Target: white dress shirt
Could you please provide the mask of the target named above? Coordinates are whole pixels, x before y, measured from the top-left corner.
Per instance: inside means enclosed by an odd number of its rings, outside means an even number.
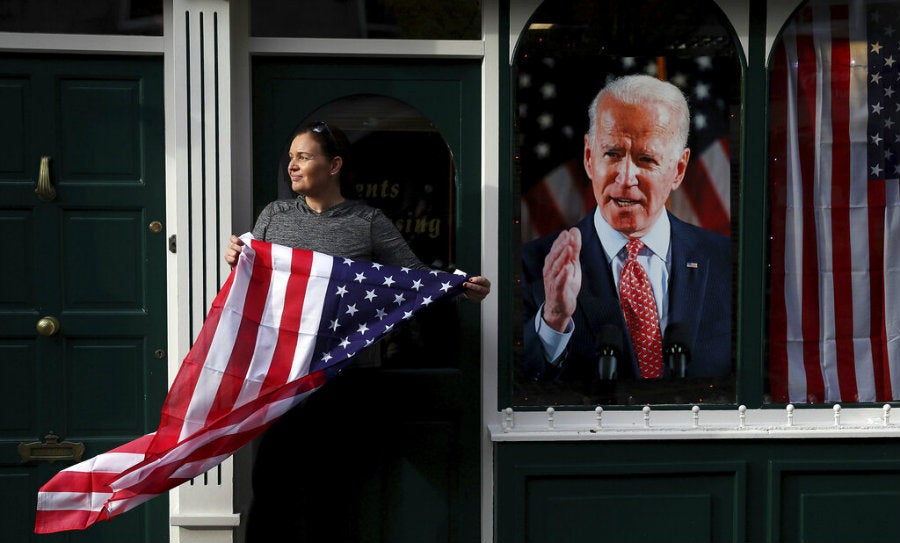
[[[640,239],[645,246],[638,255],[638,260],[649,276],[657,308],[661,330],[665,330],[667,323],[671,244],[671,229],[667,213],[664,211],[648,234]],[[629,238],[611,227],[601,215],[599,208],[596,208],[594,214],[595,231],[604,249],[607,262],[615,281],[617,293],[621,274],[628,252],[625,248]],[[541,341],[546,359],[553,363],[557,363],[574,331],[574,322],[570,319],[565,331],[559,333],[542,320],[543,304],[535,316],[535,328]]]

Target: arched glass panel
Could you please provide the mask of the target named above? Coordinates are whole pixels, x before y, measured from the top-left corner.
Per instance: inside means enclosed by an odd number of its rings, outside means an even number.
[[[770,63],[769,151],[770,245],[768,356],[768,401],[777,403],[880,402],[900,399],[900,258],[900,131],[900,103],[897,99],[900,88],[900,47],[896,33],[900,26],[900,1],[810,1],[791,17],[773,51]]]
[[[518,43],[513,59],[516,188],[521,221],[515,262],[522,263],[521,289],[516,295],[513,361],[513,405],[640,405],[648,403],[731,403],[735,402],[731,258],[739,174],[741,62],[734,33],[720,9],[710,0],[671,3],[663,1],[590,1],[558,2],[547,0],[536,10]],[[666,209],[680,220],[718,234],[722,265],[710,265],[698,258],[680,259],[680,234],[673,234],[666,262],[670,277],[658,279],[664,286],[660,335],[665,353],[673,346],[669,332],[680,328],[684,336],[676,341],[680,354],[664,357],[668,368],[674,359],[686,354],[687,370],[666,369],[663,379],[645,379],[636,373],[631,340],[622,316],[612,262],[601,257],[605,250],[590,222],[597,206],[599,181],[592,182],[585,168],[585,135],[589,128],[588,109],[597,92],[616,77],[643,73],[675,85],[686,97],[690,111],[689,160],[682,184],[667,200]],[[580,255],[581,282],[574,314],[570,320],[576,330],[553,362],[546,343],[533,334],[549,289],[536,258],[544,262],[551,242],[561,230],[580,223],[585,226]],[[685,269],[702,273],[705,281],[688,292],[682,279]],[[603,351],[608,347],[617,364],[616,375],[604,369]],[[605,343],[599,337],[613,325],[617,340]],[[549,362],[548,371],[532,369]],[[597,276],[600,267],[609,270]]]

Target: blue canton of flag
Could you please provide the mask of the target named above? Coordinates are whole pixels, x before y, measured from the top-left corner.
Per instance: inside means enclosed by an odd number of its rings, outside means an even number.
[[[330,368],[351,357],[362,349],[369,346],[396,327],[412,317],[414,313],[426,308],[440,299],[462,294],[466,276],[460,272],[451,273],[434,270],[423,270],[391,266],[359,260],[335,258],[331,277],[325,299],[317,343],[311,366],[311,371]]]
[[[868,54],[868,86],[867,90],[868,102],[868,176],[870,180],[897,179],[900,175],[900,133],[897,129],[897,123],[900,118],[900,101],[896,98],[900,87],[900,40],[900,16],[896,7],[884,6],[884,9],[874,9],[869,12],[867,28]]]

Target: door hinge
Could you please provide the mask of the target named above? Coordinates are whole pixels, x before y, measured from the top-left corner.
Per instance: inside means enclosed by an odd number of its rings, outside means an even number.
[[[168,238],[168,250],[172,253],[176,253],[176,236],[177,235],[173,234]]]

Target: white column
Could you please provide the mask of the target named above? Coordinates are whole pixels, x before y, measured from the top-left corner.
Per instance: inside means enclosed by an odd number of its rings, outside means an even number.
[[[497,315],[499,304],[497,293],[499,272],[499,225],[496,219],[499,209],[500,180],[499,161],[490,157],[499,157],[499,140],[485,135],[501,133],[500,120],[500,84],[499,75],[508,65],[508,58],[500,58],[500,47],[503,40],[512,40],[513,35],[519,34],[516,30],[510,30],[510,36],[500,34],[500,9],[496,2],[484,2],[483,7],[483,22],[484,58],[482,66],[482,162],[482,203],[481,212],[482,238],[481,273],[494,281],[494,293],[482,302],[482,329],[481,334],[482,386],[481,397],[483,429],[481,436],[481,542],[492,543],[494,531],[494,485],[495,467],[493,461],[493,443],[487,430],[494,421],[491,417],[497,410],[499,381],[497,352],[498,318],[492,317]]]
[[[222,258],[222,250],[231,231],[231,61],[230,2],[222,0],[172,0],[166,3],[165,43],[167,186],[167,234],[174,243],[175,252],[170,252],[167,267],[169,276],[168,313],[170,355],[169,360],[169,383],[173,381],[182,360],[199,332],[211,303],[229,272]],[[234,513],[232,459],[170,492],[170,536],[173,543],[230,543],[241,517]]]

